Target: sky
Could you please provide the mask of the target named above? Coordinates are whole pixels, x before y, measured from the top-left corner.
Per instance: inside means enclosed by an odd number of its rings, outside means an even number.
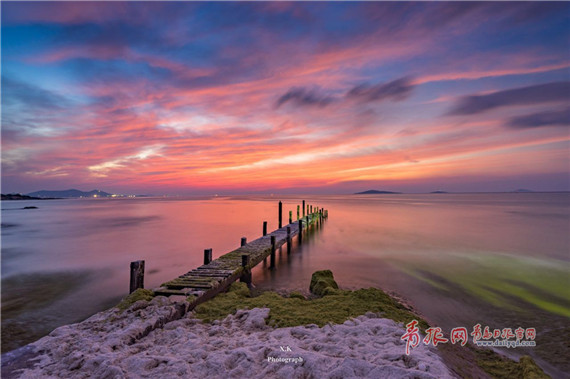
[[[311,193],[338,194],[374,189],[408,192],[453,191],[509,191],[523,188],[540,191],[570,191],[570,2],[397,2],[247,2],[1,2],[1,79],[2,193],[75,188],[83,190],[99,189],[114,193],[169,194]]]

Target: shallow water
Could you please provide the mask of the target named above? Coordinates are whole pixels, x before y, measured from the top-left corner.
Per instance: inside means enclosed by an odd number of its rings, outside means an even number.
[[[447,331],[456,326],[471,328],[477,323],[492,327],[536,327],[539,335],[536,349],[525,351],[562,369],[568,368],[567,358],[560,361],[555,355],[568,356],[564,342],[569,336],[567,324],[570,316],[570,232],[570,194],[515,193],[507,194],[354,195],[342,196],[306,196],[307,203],[329,209],[329,220],[300,247],[295,245],[290,256],[285,249],[278,255],[276,271],[270,271],[261,264],[254,271],[254,285],[260,289],[307,291],[312,271],[331,268],[342,288],[354,288],[376,286],[404,297],[427,319]],[[140,259],[146,260],[145,287],[152,288],[201,264],[204,248],[213,248],[214,258],[236,248],[242,236],[252,240],[261,235],[263,219],[269,222],[268,230],[277,228],[277,201],[284,201],[284,221],[291,209],[296,219],[296,206],[304,198],[291,196],[273,197],[255,197],[162,199],[156,198],[126,199],[88,199],[2,202],[2,291],[22,296],[37,305],[6,311],[3,297],[3,328],[18,326],[22,331],[13,335],[3,334],[2,346],[4,351],[20,346],[60,325],[80,320],[117,302],[128,290],[129,262]],[[43,329],[31,331],[26,328],[32,322],[40,322]],[[16,278],[26,278],[27,286],[17,285]],[[38,209],[20,209],[34,204]],[[60,285],[65,280],[70,281],[67,287]]]

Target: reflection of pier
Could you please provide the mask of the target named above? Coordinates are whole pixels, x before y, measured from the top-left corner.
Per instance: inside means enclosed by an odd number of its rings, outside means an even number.
[[[264,222],[263,236],[247,244],[246,238],[242,238],[240,247],[212,261],[212,250],[208,249],[204,251],[204,265],[197,268],[168,282],[164,283],[161,287],[154,289],[154,294],[168,296],[173,295],[194,296],[191,308],[213,297],[217,294],[227,289],[231,283],[239,279],[249,284],[251,280],[251,269],[260,263],[270,258],[269,269],[275,268],[276,250],[287,243],[287,251],[290,252],[295,235],[300,245],[304,239],[309,239],[316,229],[320,227],[328,216],[328,210],[307,205],[303,200],[302,217],[299,212],[301,207],[297,206],[297,221],[293,222],[291,210],[289,214],[289,224],[282,226],[282,203],[279,201],[279,229],[266,234],[266,222]],[[144,261],[131,262],[131,292],[142,287],[144,271]]]

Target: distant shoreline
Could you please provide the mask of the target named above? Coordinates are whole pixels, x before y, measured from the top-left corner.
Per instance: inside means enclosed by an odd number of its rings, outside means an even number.
[[[12,200],[51,200],[62,199],[53,197],[45,198],[34,197],[25,195],[15,194],[1,194],[1,200],[5,201]]]

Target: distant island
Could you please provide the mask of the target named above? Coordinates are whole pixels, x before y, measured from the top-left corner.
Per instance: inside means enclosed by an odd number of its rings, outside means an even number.
[[[429,192],[432,194],[447,194],[448,192],[440,190],[435,191]]]
[[[361,194],[401,194],[401,192],[384,191],[374,190],[367,190],[367,191],[355,193],[356,194],[360,195]]]
[[[40,199],[52,199],[56,198],[60,199],[65,198],[120,198],[149,197],[153,195],[144,195],[122,194],[114,194],[99,190],[96,189],[91,191],[83,191],[75,189],[69,189],[67,190],[43,190],[29,193],[25,195],[19,195],[22,196],[26,196],[35,198]]]
[[[103,191],[98,190],[94,190],[87,192],[82,191],[75,189],[71,189],[67,190],[54,190],[56,191],[44,190],[38,191],[27,194],[29,196],[43,199],[44,198],[99,198],[114,197],[114,195]]]

